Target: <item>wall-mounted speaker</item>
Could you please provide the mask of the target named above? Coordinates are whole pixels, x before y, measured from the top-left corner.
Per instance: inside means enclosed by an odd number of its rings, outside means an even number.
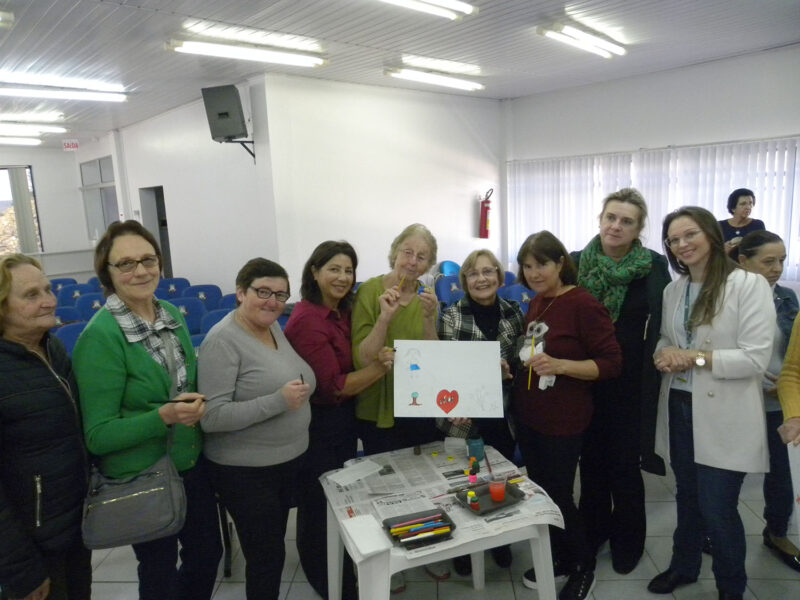
[[[212,139],[218,142],[225,142],[240,138],[245,138],[248,134],[238,89],[233,85],[220,86],[201,89],[205,108],[209,124]]]

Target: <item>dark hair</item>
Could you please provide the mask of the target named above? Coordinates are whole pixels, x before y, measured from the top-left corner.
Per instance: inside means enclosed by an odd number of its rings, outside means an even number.
[[[144,239],[153,247],[159,262],[159,271],[163,263],[161,250],[153,234],[137,221],[133,220],[127,220],[123,222],[118,221],[111,223],[97,244],[94,251],[94,269],[101,285],[105,296],[116,292],[109,272],[109,256],[116,238],[127,235],[138,236]]]
[[[730,255],[733,260],[738,261],[740,255],[750,259],[755,256],[761,246],[772,243],[783,243],[782,238],[775,233],[763,230],[758,230],[750,233],[743,237],[741,241],[732,251]]]
[[[550,232],[545,230],[531,235],[524,241],[517,255],[518,271],[518,282],[526,284],[523,271],[523,263],[528,256],[532,256],[536,261],[542,264],[552,261],[557,264],[563,259],[559,277],[562,285],[577,285],[577,270],[573,261],[561,241]]]
[[[730,193],[728,198],[727,205],[728,212],[732,215],[734,214],[734,211],[738,203],[740,197],[745,196],[749,196],[753,198],[753,205],[755,205],[756,201],[755,195],[752,190],[745,188],[739,188]]]
[[[346,241],[329,241],[321,242],[315,249],[305,264],[302,274],[300,294],[302,298],[315,304],[323,304],[322,294],[314,275],[314,270],[318,271],[334,257],[339,254],[343,254],[349,257],[353,266],[353,280],[355,284],[356,271],[358,260],[354,248]],[[354,296],[351,286],[351,291],[339,302],[339,309],[348,310],[352,304]]]
[[[608,195],[603,201],[600,217],[606,212],[607,206],[611,201],[616,201],[630,204],[639,209],[638,226],[639,233],[644,228],[648,214],[647,205],[641,193],[636,188],[628,187],[619,190]]]
[[[285,279],[287,283],[287,292],[291,293],[289,284],[289,280],[287,272],[282,266],[275,262],[261,257],[257,257],[249,260],[238,272],[235,283],[236,287],[246,293],[254,280],[264,277],[272,277]],[[237,299],[237,305],[241,304]]]
[[[703,324],[710,324],[718,311],[727,278],[732,271],[741,267],[728,256],[725,252],[722,232],[716,217],[706,209],[694,206],[684,206],[668,214],[664,219],[662,229],[662,239],[670,265],[677,272],[683,275],[689,275],[689,268],[677,259],[666,242],[670,225],[676,218],[685,217],[693,220],[705,236],[710,246],[710,255],[706,265],[701,289],[693,308],[690,322],[691,328]]]

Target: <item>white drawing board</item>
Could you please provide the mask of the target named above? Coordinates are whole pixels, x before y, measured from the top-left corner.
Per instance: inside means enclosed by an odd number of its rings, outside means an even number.
[[[394,417],[503,417],[502,378],[499,342],[475,341],[443,341],[395,340],[396,352],[394,370]]]

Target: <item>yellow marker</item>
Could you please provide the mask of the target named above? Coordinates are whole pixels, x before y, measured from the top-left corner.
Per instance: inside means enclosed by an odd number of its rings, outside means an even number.
[[[402,290],[402,287],[406,277],[407,276],[403,275],[398,285],[398,288]]]
[[[439,456],[438,455],[438,451],[434,451],[436,450],[432,451],[432,453],[431,453],[433,457]]]
[[[532,365],[529,365],[529,376],[528,380],[527,389],[530,390],[531,381],[532,375]],[[531,354],[531,359],[534,355],[535,341],[535,337],[532,337]]]
[[[447,459],[449,461],[453,461],[454,459],[454,457],[452,456],[448,456]]]

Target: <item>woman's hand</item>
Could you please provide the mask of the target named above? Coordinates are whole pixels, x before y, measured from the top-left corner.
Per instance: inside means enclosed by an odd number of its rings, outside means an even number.
[[[425,286],[424,291],[419,295],[422,306],[424,319],[434,319],[436,315],[436,309],[438,305],[438,300],[432,288]]]
[[[763,376],[762,387],[765,394],[777,397],[777,386],[778,376],[766,371]]]
[[[50,592],[50,587],[51,583],[50,578],[46,578],[42,584],[24,598],[24,600],[45,600],[49,596]]]
[[[657,370],[663,373],[672,373],[683,372],[692,369],[695,365],[695,359],[697,355],[697,351],[688,349],[682,349],[674,347],[664,347],[654,356],[654,364]]]
[[[564,373],[563,365],[563,361],[552,357],[545,353],[538,353],[524,362],[524,366],[528,367],[532,366],[535,373],[540,376],[557,375]]]
[[[389,323],[399,308],[400,292],[397,285],[392,287],[386,290],[378,298],[380,309],[380,318]]]
[[[188,426],[192,426],[201,420],[204,414],[205,408],[205,396],[198,393],[190,392],[192,393],[182,393],[169,402],[166,403],[159,408],[159,415],[166,425],[171,425],[177,423]]]
[[[395,352],[393,348],[388,347],[384,346],[379,352],[375,360],[382,368],[385,372],[389,372],[392,369],[395,357]]]
[[[310,385],[302,382],[298,379],[289,382],[282,387],[281,392],[285,399],[289,410],[297,410],[307,401],[310,393]]]
[[[513,377],[509,363],[505,359],[501,359],[501,369],[502,379],[504,380],[508,379],[512,379]]]
[[[800,445],[800,417],[795,417],[785,420],[784,422],[778,429],[780,436],[784,444],[793,443],[794,446]]]

